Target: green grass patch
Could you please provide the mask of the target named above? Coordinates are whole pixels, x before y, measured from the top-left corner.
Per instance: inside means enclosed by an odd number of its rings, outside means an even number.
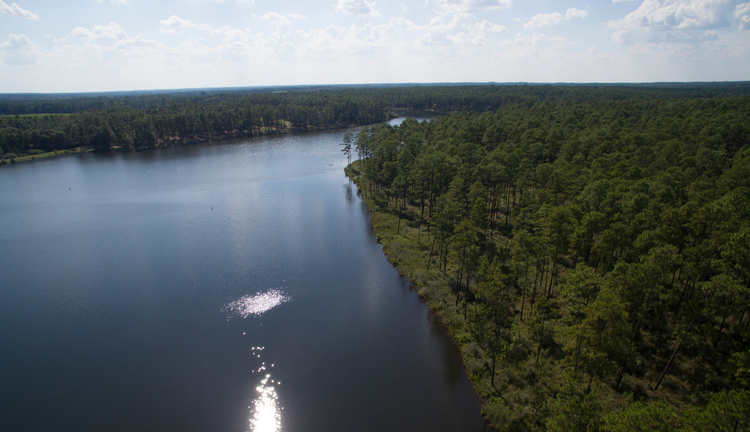
[[[91,149],[87,149],[80,147],[75,148],[66,150],[55,151],[37,154],[20,156],[12,159],[16,163],[52,157],[60,155],[78,153],[82,153],[92,151]],[[1,161],[6,164],[13,163],[10,158],[5,160]]]

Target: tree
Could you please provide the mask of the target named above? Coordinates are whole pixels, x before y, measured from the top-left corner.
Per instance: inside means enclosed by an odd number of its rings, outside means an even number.
[[[450,255],[456,258],[458,266],[457,277],[456,281],[457,289],[456,306],[459,302],[459,298],[462,288],[462,282],[464,274],[466,275],[466,287],[464,311],[465,317],[468,303],[470,279],[478,257],[479,251],[477,236],[477,229],[473,226],[469,220],[462,220],[457,226],[450,243]]]
[[[538,363],[540,356],[544,339],[544,338],[551,330],[550,326],[547,322],[551,321],[554,315],[554,305],[547,299],[543,297],[535,302],[532,308],[528,325],[530,336],[533,340],[537,340],[538,344],[536,356],[536,363]]]
[[[644,402],[636,402],[631,405],[620,413],[609,414],[603,417],[603,424],[601,428],[604,432],[625,432],[638,431],[661,432],[669,432],[677,430],[678,417],[675,409],[662,401],[659,401],[654,403],[648,404]]]
[[[511,281],[509,275],[502,271],[500,260],[495,258],[490,264],[485,256],[481,256],[477,277],[476,302],[469,316],[469,328],[472,335],[489,354],[492,359],[491,366],[491,377],[490,384],[494,386],[495,369],[497,357],[502,355],[510,349],[509,331],[511,319]]]
[[[343,141],[340,145],[342,146],[341,152],[347,156],[347,164],[351,164],[351,158],[352,144],[354,141],[353,134],[350,132],[346,132],[343,137]]]
[[[686,413],[683,421],[685,425],[683,430],[687,432],[701,432],[705,431],[712,432],[746,431],[750,429],[750,392],[746,390],[737,391],[733,390],[725,393],[720,392],[713,395],[709,404],[704,408],[693,408]]]
[[[625,311],[620,300],[614,292],[607,287],[603,287],[599,292],[595,301],[585,308],[585,317],[581,323],[568,328],[569,341],[565,346],[565,350],[574,356],[575,360],[580,363],[586,373],[590,375],[589,386],[595,374],[601,378],[606,374],[610,374],[617,370],[620,359],[630,350],[630,332]]]
[[[523,321],[526,301],[527,290],[529,286],[529,282],[528,278],[529,274],[530,263],[533,256],[533,250],[534,246],[531,235],[524,229],[513,230],[514,235],[511,244],[511,256],[510,265],[513,271],[514,279],[521,290],[521,299],[520,320]]]
[[[600,400],[596,395],[583,392],[578,386],[573,376],[567,375],[564,379],[562,386],[554,399],[549,399],[546,405],[551,414],[546,422],[547,432],[579,432],[598,431],[604,409]]]

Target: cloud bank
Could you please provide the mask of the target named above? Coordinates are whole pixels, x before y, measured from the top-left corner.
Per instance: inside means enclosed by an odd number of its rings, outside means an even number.
[[[39,17],[36,13],[23,9],[15,3],[13,3],[9,6],[2,0],[0,0],[0,16],[5,15],[30,19],[35,20],[39,19]]]

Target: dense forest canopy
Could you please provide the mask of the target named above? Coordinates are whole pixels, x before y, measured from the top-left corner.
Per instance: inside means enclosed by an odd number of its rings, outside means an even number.
[[[484,414],[499,430],[748,430],[750,426],[750,157],[750,97],[717,98],[583,97],[506,104],[494,112],[453,114],[428,122],[406,121],[396,128],[383,124],[362,129],[354,143],[360,158],[349,170],[374,211],[374,224],[387,255],[412,281],[460,342],[468,371],[484,403]],[[378,222],[383,214],[393,217],[387,224]]]

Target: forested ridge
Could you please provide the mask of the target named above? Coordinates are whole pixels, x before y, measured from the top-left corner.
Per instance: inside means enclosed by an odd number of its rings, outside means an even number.
[[[106,151],[112,148],[139,149],[258,134],[338,128],[379,123],[398,114],[429,112],[440,113],[467,111],[483,112],[495,110],[509,104],[562,101],[652,100],[657,99],[725,97],[750,94],[749,83],[670,85],[617,86],[605,85],[577,86],[523,85],[369,86],[358,88],[336,88],[314,87],[304,90],[247,93],[249,90],[123,95],[97,95],[76,97],[63,95],[0,95],[0,126],[0,160],[12,160],[16,157],[79,148]]]
[[[397,127],[381,124],[361,129],[351,148],[360,157],[347,170],[370,206],[375,230],[387,256],[410,280],[458,341],[469,376],[483,402],[483,413],[495,429],[517,431],[750,430],[750,110],[750,97],[640,97],[622,98],[573,98],[505,104],[495,111],[480,113],[461,112],[420,123],[410,118]]]

